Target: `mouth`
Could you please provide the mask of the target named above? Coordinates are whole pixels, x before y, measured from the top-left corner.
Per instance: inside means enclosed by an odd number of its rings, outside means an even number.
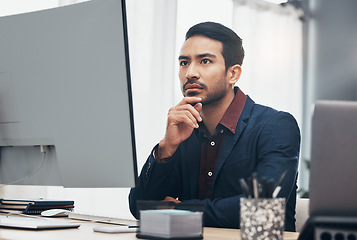
[[[184,86],[184,90],[186,93],[187,94],[192,94],[196,93],[196,94],[201,90],[205,88],[199,84],[195,83],[189,83]]]

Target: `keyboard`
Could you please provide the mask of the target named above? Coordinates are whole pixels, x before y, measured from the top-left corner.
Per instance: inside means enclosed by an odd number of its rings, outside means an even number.
[[[37,218],[26,217],[10,216],[0,216],[0,227],[7,228],[25,229],[36,230],[62,229],[67,228],[77,228],[81,225],[78,223],[74,223],[70,221],[66,220],[59,219],[53,220],[55,219]]]
[[[139,225],[137,220],[132,220],[119,218],[111,216],[104,216],[93,214],[87,213],[71,212],[69,213],[68,214],[68,218],[73,219],[88,221],[104,223],[116,224],[117,225],[137,226]]]

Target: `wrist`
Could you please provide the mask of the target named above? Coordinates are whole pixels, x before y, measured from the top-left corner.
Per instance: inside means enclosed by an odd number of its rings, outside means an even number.
[[[164,140],[161,140],[157,149],[156,156],[157,156],[157,160],[171,158],[174,154],[177,149],[178,146],[173,146],[169,144],[163,139]]]

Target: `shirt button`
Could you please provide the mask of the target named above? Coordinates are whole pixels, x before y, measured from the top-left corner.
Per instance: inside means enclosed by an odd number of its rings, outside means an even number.
[[[212,171],[208,172],[208,176],[210,177],[214,174],[211,172]]]
[[[215,142],[213,141],[209,144],[211,144],[211,146],[215,146]]]
[[[223,128],[222,130],[221,128],[220,133],[223,134],[224,132]]]

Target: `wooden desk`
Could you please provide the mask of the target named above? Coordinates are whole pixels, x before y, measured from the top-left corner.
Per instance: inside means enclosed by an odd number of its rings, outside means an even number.
[[[100,233],[95,232],[91,229],[95,226],[102,225],[106,225],[104,224],[81,221],[81,226],[77,229],[46,230],[39,231],[25,230],[8,229],[0,228],[0,240],[30,240],[34,239],[39,240],[79,240],[83,239],[88,240],[112,240],[116,239],[127,240],[133,240],[137,239],[135,233],[118,233],[114,234]],[[204,228],[204,240],[240,240],[240,230],[236,229],[210,228]],[[284,240],[297,240],[299,234],[291,232],[284,232]],[[70,219],[72,221],[78,221]]]

